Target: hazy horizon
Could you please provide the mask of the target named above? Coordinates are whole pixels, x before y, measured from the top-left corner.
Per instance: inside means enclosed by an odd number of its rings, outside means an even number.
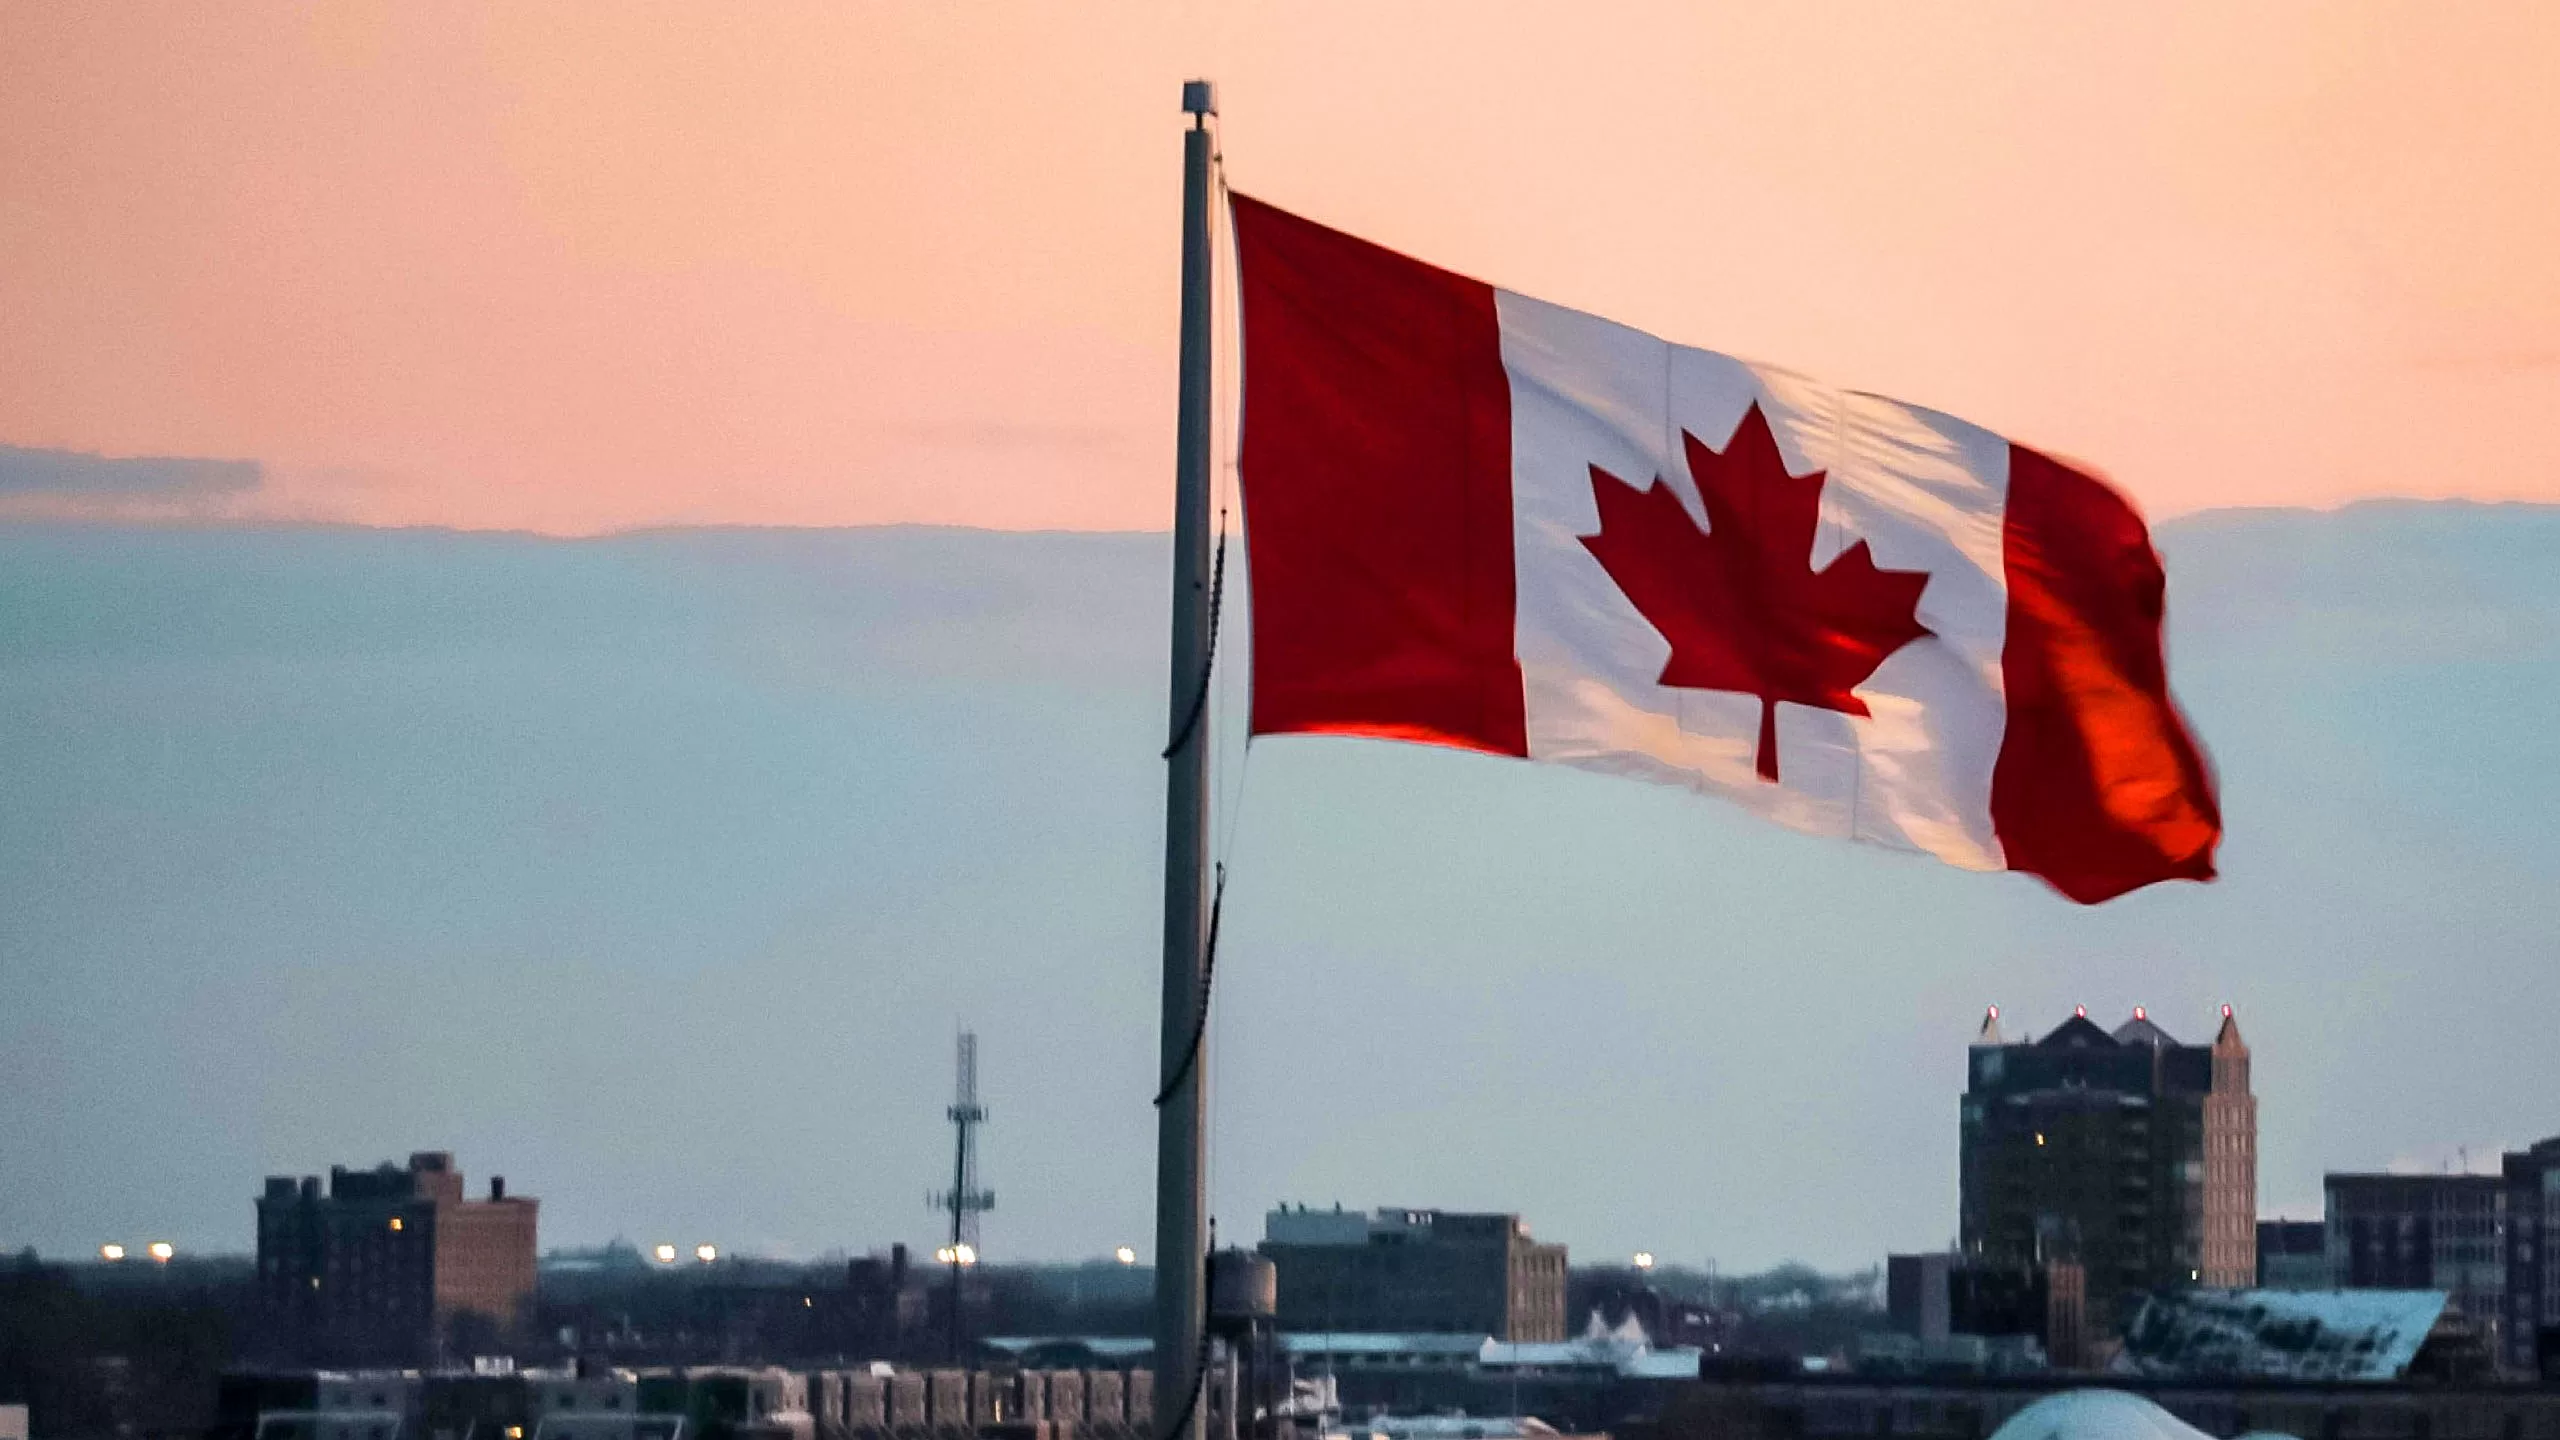
[[[933,1238],[954,1030],[981,1034],[991,1257],[1074,1259],[1149,1240],[1166,542],[1162,536],[907,529],[674,531],[573,542],[467,531],[0,524],[0,946],[0,1149],[22,1161],[0,1196],[0,1245],[79,1255],[110,1239],[169,1238],[189,1252],[243,1248],[258,1180],[439,1149],[544,1201],[544,1247],[664,1239],[791,1256]],[[2560,508],[2400,502],[2167,522],[2173,672],[2226,785],[2226,878],[2080,910],[2034,884],[1776,832],[1709,801],[1622,782],[1378,743],[1282,738],[1226,751],[1220,794],[1241,803],[1213,1042],[1213,1200],[1225,1235],[1250,1240],[1275,1201],[1516,1209],[1587,1262],[1639,1249],[1732,1271],[1797,1258],[1838,1271],[1950,1238],[1962,1052],[1985,1003],[2038,1034],[2082,1004],[2111,1021],[2137,1004],[2190,1041],[2231,1001],[2258,1056],[2264,1212],[2316,1210],[2321,1170],[2434,1166],[2560,1132],[2560,1064],[2537,1030],[2554,1005],[2560,756],[2536,715],[2560,683]],[[1218,710],[1231,743],[1240,678]]]
[[[1782,834],[1691,795],[1423,748],[1300,736],[1238,744],[1249,576],[1235,568],[1217,707],[1219,846],[1232,865],[1209,1079],[1211,1208],[1238,1239],[1277,1201],[1517,1210],[1580,1254],[1849,1267],[1951,1238],[1961,1051],[1986,1003],[2028,1028],[2140,1006],[2192,1040],[2231,1002],[2258,1057],[2265,1209],[2316,1207],[2322,1169],[2434,1164],[2560,1132],[2560,734],[2560,172],[2560,7],[1919,0],[1884,8],[1639,0],[1611,7],[1169,0],[1105,7],[768,4],[737,10],[143,0],[0,10],[0,905],[0,1246],[243,1245],[258,1179],[439,1149],[544,1201],[545,1244],[660,1238],[782,1253],[932,1240],[954,1031],[982,1037],[990,1256],[1085,1256],[1149,1244],[1183,81],[1215,81],[1222,176],[1238,191],[1542,301],[1955,415],[2103,474],[2150,518],[2169,564],[2171,671],[2225,787],[2224,878],[2078,910],[2028,881]],[[1219,265],[1213,397],[1237,398],[1232,272]]]

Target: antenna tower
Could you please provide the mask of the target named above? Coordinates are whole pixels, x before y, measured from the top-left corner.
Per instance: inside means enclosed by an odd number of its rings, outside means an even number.
[[[966,1270],[978,1261],[979,1215],[994,1207],[993,1193],[978,1186],[977,1129],[987,1121],[987,1111],[979,1104],[977,1084],[977,1036],[965,1030],[958,1036],[956,1099],[946,1112],[956,1132],[952,1188],[929,1196],[931,1207],[950,1216],[949,1241],[936,1257],[946,1263],[950,1278],[948,1321],[951,1357],[955,1362],[966,1359],[963,1325],[963,1281]]]

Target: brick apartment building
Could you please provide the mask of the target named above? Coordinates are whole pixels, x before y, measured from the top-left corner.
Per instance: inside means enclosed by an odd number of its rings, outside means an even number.
[[[467,1358],[475,1347],[504,1340],[524,1321],[535,1291],[537,1201],[507,1194],[502,1177],[492,1177],[486,1200],[465,1199],[464,1178],[446,1151],[412,1153],[404,1169],[387,1162],[368,1171],[333,1166],[324,1195],[319,1177],[270,1176],[257,1203],[257,1303],[269,1344],[295,1356],[339,1362],[419,1363]]]

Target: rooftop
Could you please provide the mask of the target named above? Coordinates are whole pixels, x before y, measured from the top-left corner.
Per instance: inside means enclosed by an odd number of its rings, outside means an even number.
[[[2379,1381],[2401,1378],[2445,1309],[2446,1292],[2367,1290],[2291,1291],[2249,1289],[2164,1292],[2148,1296],[2125,1337],[2125,1355],[2138,1373],[2201,1377]]]

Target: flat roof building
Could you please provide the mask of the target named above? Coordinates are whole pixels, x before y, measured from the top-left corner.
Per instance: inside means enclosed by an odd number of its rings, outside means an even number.
[[[2560,1263],[2548,1254],[2548,1246],[2560,1241],[2560,1135],[2502,1156],[2502,1176],[2507,1186],[2507,1212],[2505,1297],[2508,1309],[2500,1329],[2505,1351],[2501,1362],[2513,1373],[2560,1381]]]
[[[2260,1220],[2257,1225],[2257,1288],[2288,1291],[2333,1289],[2329,1273],[2323,1220]]]
[[[1922,1345],[1943,1344],[1952,1333],[1950,1275],[1951,1257],[1943,1252],[1888,1255],[1886,1269],[1887,1313],[1891,1331],[1917,1339]]]
[[[2503,1155],[2499,1173],[2330,1173],[2324,1181],[2328,1207],[2324,1230],[2325,1283],[2341,1289],[2426,1289],[2447,1292],[2453,1311],[2481,1327],[2500,1368],[2512,1377],[2560,1376],[2560,1268],[2546,1252],[2560,1232],[2560,1136]]]
[[[1269,1212],[1260,1253],[1274,1261],[1277,1273],[1277,1327],[1288,1332],[1393,1332],[1488,1336],[1507,1341],[1562,1341],[1565,1337],[1566,1246],[1535,1242],[1519,1215],[1387,1208],[1368,1214],[1283,1207]]]
[[[2453,1310],[2488,1329],[2492,1346],[2498,1345],[2506,1282],[2506,1181],[2501,1175],[2331,1173],[2325,1177],[2325,1236],[2331,1284],[2338,1289],[2427,1290],[2448,1293]]]

